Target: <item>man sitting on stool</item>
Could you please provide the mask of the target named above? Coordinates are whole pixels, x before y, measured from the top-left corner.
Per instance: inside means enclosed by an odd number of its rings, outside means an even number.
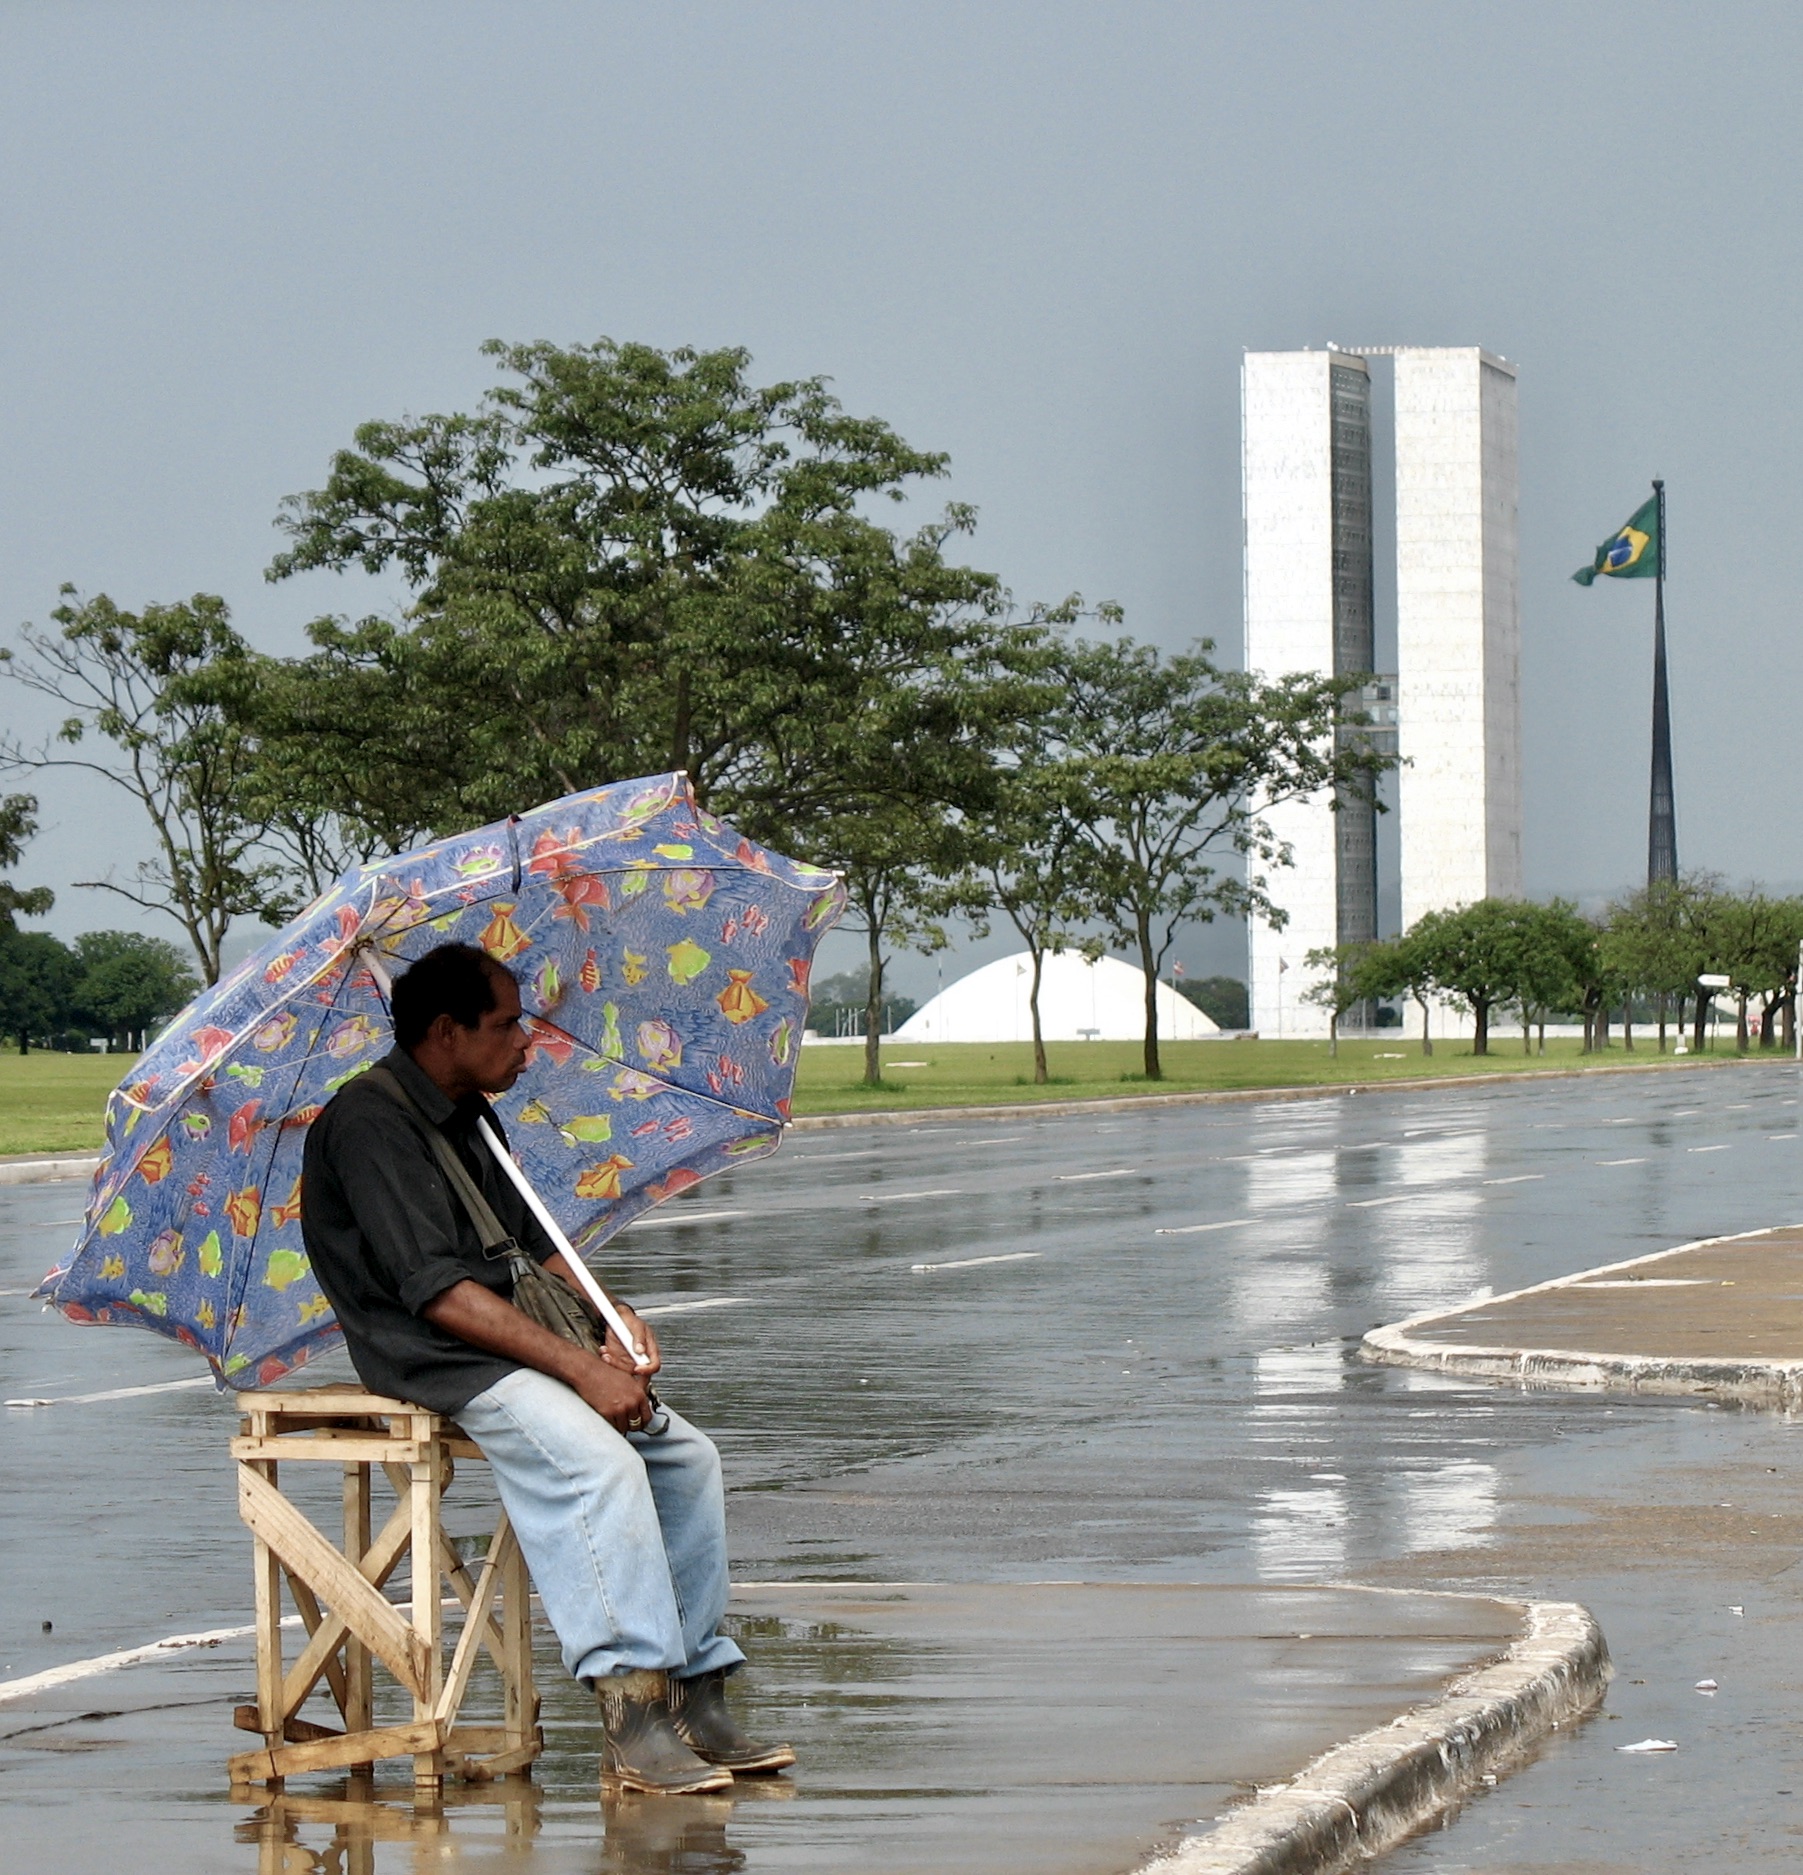
[[[776,1771],[794,1762],[792,1748],[748,1739],[727,1709],[723,1682],[744,1656],[718,1629],[729,1593],[722,1475],[713,1442],[648,1395],[660,1362],[655,1335],[630,1308],[620,1311],[647,1359],[642,1369],[610,1333],[599,1356],[557,1335],[513,1307],[506,1259],[486,1257],[477,1228],[443,1176],[423,1127],[431,1124],[451,1143],[502,1225],[528,1255],[573,1282],[563,1258],[475,1132],[481,1118],[500,1130],[487,1101],[519,1079],[528,1045],[517,984],[507,968],[474,947],[448,943],[421,957],[393,986],[394,1049],[382,1062],[420,1117],[361,1075],[344,1087],[314,1122],[305,1147],[301,1221],[313,1270],[343,1329],[354,1367],[365,1387],[453,1418],[484,1452],[570,1673],[598,1692],[603,1723],[602,1782],[611,1788],[660,1794],[724,1789],[736,1773]]]

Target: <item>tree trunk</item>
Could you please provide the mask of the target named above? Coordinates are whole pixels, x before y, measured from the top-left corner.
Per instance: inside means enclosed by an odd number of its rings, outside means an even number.
[[[1768,992],[1759,1016],[1759,1045],[1762,1051],[1773,1049],[1776,1044],[1777,999]]]
[[[17,1035],[17,1043],[18,1053],[22,1056],[27,1055],[29,1051],[29,1039],[27,1029],[21,1028]]]
[[[1749,1050],[1748,996],[1745,991],[1740,991],[1737,997],[1736,1041],[1737,1053],[1744,1055]]]
[[[1796,1037],[1796,1005],[1797,985],[1794,976],[1786,984],[1781,1005],[1782,1025],[1781,1036],[1783,1048],[1788,1052],[1794,1050]]]
[[[1488,1025],[1490,1005],[1488,998],[1480,998],[1473,1001],[1474,1027],[1474,1056],[1485,1056],[1488,1052]]]
[[[1623,1043],[1625,1051],[1634,1052],[1634,1044],[1632,1028],[1632,1002],[1625,999],[1623,1007]]]
[[[1433,1046],[1430,1027],[1430,1012],[1428,1000],[1424,995],[1417,994],[1417,999],[1422,1015],[1422,1030],[1421,1043],[1423,1056],[1430,1059],[1433,1054]]]
[[[1329,1048],[1330,1058],[1337,1058],[1339,1011],[1335,1009],[1330,1009],[1330,1025]]]
[[[1545,1056],[1545,1022],[1543,1016],[1537,1026],[1537,1051],[1540,1056]]]
[[[1523,1040],[1523,1053],[1528,1056],[1532,1051],[1532,1027],[1531,1014],[1525,1002],[1521,1007],[1520,1016]]]
[[[1713,992],[1706,993],[1699,989],[1695,999],[1694,1028],[1692,1045],[1695,1052],[1701,1052],[1703,1045],[1705,1024],[1707,1012],[1713,996]]]
[[[1610,1017],[1606,1003],[1599,1002],[1596,1014],[1596,1052],[1606,1052],[1609,1045]]]
[[[1032,964],[1032,977],[1030,993],[1030,1007],[1034,1061],[1034,1080],[1036,1085],[1045,1084],[1049,1078],[1042,1033],[1039,1000],[1044,949],[1036,944],[1031,948]]]
[[[1667,1012],[1665,995],[1662,991],[1657,998],[1658,1052],[1663,1055],[1667,1048]]]
[[[881,999],[883,983],[883,965],[880,936],[875,919],[869,919],[869,968],[867,1002],[865,1014],[865,1061],[864,1084],[873,1087],[880,1084]]]
[[[1149,1081],[1163,1080],[1159,1048],[1156,993],[1158,988],[1149,920],[1142,915],[1137,921],[1137,931],[1145,988],[1145,1028],[1143,1057],[1145,1078]]]

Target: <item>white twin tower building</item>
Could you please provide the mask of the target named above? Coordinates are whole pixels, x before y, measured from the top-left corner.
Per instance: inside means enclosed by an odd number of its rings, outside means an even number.
[[[1376,671],[1372,357],[1393,359],[1396,670],[1368,690],[1363,706],[1404,758],[1394,780],[1402,927],[1429,911],[1522,892],[1516,380],[1512,365],[1478,348],[1387,348],[1247,353],[1242,377],[1246,667],[1261,674]],[[1308,951],[1379,936],[1376,814],[1368,804],[1323,796],[1275,806],[1265,816],[1295,864],[1267,872],[1269,893],[1290,915],[1281,930],[1254,921],[1250,941],[1251,1023],[1265,1038],[1325,1035],[1328,1014],[1302,995],[1319,974],[1303,964]]]

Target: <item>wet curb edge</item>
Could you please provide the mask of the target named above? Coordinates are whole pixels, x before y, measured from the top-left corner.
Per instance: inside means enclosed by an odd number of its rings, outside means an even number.
[[[1457,1376],[1553,1386],[1605,1389],[1669,1396],[1704,1395],[1788,1408],[1803,1403],[1803,1360],[1732,1360],[1490,1346],[1453,1347],[1419,1338],[1412,1331],[1475,1311],[1627,1270],[1637,1269],[1704,1247],[1753,1239],[1788,1225],[1701,1239],[1636,1258],[1583,1270],[1522,1289],[1370,1330],[1360,1343],[1359,1358],[1372,1364],[1424,1369]]]
[[[1215,1830],[1143,1865],[1139,1875],[1325,1875],[1366,1862],[1439,1819],[1485,1782],[1515,1769],[1545,1736],[1594,1709],[1613,1674],[1605,1639],[1594,1617],[1578,1603],[1526,1603],[1524,1632],[1499,1660],[1460,1678],[1438,1699],[1321,1755],[1286,1783],[1267,1788]]]

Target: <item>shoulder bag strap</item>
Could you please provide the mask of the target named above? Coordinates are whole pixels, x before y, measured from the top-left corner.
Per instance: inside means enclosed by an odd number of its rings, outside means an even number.
[[[378,1066],[367,1069],[365,1076],[413,1116],[422,1128],[439,1166],[474,1224],[485,1253],[491,1257],[518,1253],[517,1242],[501,1223],[449,1140],[429,1120],[397,1077],[385,1068]]]

